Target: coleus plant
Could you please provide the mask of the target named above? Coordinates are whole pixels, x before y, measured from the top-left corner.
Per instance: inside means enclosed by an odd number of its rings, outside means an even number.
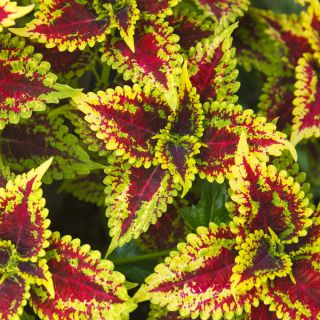
[[[0,221],[0,289],[1,298],[0,307],[0,319],[17,319],[21,313],[28,300],[37,314],[46,319],[59,318],[57,319],[71,318],[75,315],[83,317],[91,316],[96,318],[107,317],[117,317],[121,319],[126,319],[129,312],[135,308],[134,302],[130,300],[124,283],[126,279],[120,273],[114,272],[112,263],[106,260],[102,260],[99,251],[91,251],[89,245],[80,246],[80,239],[72,240],[71,236],[65,236],[61,238],[58,232],[52,234],[48,229],[50,222],[47,218],[49,210],[45,208],[45,200],[42,196],[41,179],[52,162],[52,158],[39,167],[25,174],[14,177],[6,167],[2,166],[1,178],[0,201],[1,210]]]
[[[230,180],[232,202],[227,204],[233,220],[227,225],[210,224],[209,228],[199,227],[196,234],[187,235],[187,243],[180,243],[177,248],[164,262],[155,268],[155,273],[146,279],[146,283],[138,292],[135,297],[138,302],[149,298],[154,305],[166,306],[169,311],[179,311],[182,317],[188,317],[206,319],[212,316],[218,320],[224,315],[228,318],[246,313],[249,319],[255,319],[258,313],[260,319],[284,318],[289,319],[317,319],[320,314],[318,281],[319,281],[319,220],[317,215],[311,220],[313,209],[309,204],[309,200],[298,183],[283,170],[279,171],[272,165],[268,166],[250,153],[243,135],[240,141],[233,172],[234,179]],[[269,310],[259,304],[259,299],[269,306]],[[309,236],[306,230],[314,223],[309,230]],[[304,296],[303,291],[309,292]]]
[[[281,14],[254,7],[249,0],[21,0],[19,4],[8,0],[0,1],[0,206],[0,319],[9,319],[199,319],[320,319],[320,276],[319,209],[315,205],[320,197],[314,163],[306,164],[306,153],[298,146],[299,161],[308,174],[299,172],[295,145],[306,139],[319,138],[319,27],[320,5],[318,0],[298,0],[302,10],[295,14]],[[107,252],[108,260],[88,245],[82,245],[73,226],[80,226],[83,232],[98,237],[98,228],[110,236],[99,249]],[[247,103],[252,94],[248,88],[251,78],[241,69],[241,91],[238,77],[238,66],[261,73],[262,91],[259,101]],[[48,211],[41,189],[41,180],[45,183],[44,189],[54,229],[68,230],[76,238],[49,231]],[[87,221],[82,222],[80,212],[83,207],[88,209],[87,219],[101,218],[101,224],[91,231]],[[318,151],[317,140],[309,140],[308,148]],[[140,302],[150,300],[150,309],[145,302],[136,310]],[[311,186],[304,181],[310,177]]]

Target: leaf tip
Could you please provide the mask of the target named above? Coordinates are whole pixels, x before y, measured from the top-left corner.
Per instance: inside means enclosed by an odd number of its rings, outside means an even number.
[[[34,170],[36,171],[34,171],[39,181],[40,180],[41,180],[44,175],[52,163],[53,159],[53,157],[50,158],[39,166],[39,167]]]
[[[26,28],[9,28],[8,30],[12,33],[19,36],[24,37],[29,37],[29,30]]]
[[[295,162],[299,159],[298,158],[297,152],[295,148],[295,145],[302,139],[299,137],[294,137],[296,136],[292,137],[291,138],[291,143],[290,141],[286,141],[285,146],[286,144],[286,147],[292,156]]]
[[[136,53],[135,52],[134,37],[132,36],[130,37],[125,37],[124,40],[129,48],[132,52],[132,53]]]

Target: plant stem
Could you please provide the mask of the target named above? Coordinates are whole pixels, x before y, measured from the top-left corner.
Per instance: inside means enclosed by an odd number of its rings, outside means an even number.
[[[169,255],[170,252],[174,250],[175,249],[171,249],[169,250],[165,250],[153,253],[146,254],[133,256],[125,258],[122,258],[111,260],[113,263],[118,265],[121,264],[125,264],[135,262],[152,259],[160,257]]]

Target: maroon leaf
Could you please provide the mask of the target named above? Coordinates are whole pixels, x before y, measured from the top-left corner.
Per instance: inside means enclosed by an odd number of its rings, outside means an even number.
[[[54,233],[50,239],[50,246],[47,250],[48,265],[51,273],[56,293],[54,297],[50,297],[41,287],[33,287],[31,299],[31,303],[36,313],[49,319],[75,319],[76,317],[90,319],[115,319],[118,317],[121,319],[128,319],[128,313],[132,311],[136,307],[133,301],[129,299],[126,289],[124,285],[125,279],[123,275],[117,272],[113,271],[113,264],[109,261],[100,259],[101,255],[96,251],[90,251],[90,246],[86,245],[80,246],[79,239],[72,240],[70,236],[66,236],[60,239],[59,233]]]
[[[136,50],[133,53],[128,47],[124,41],[120,40],[112,42],[107,41],[102,51],[102,60],[106,62],[123,74],[125,80],[130,80],[147,86],[147,88],[157,88],[162,91],[169,105],[176,106],[177,95],[176,90],[182,57],[178,54],[179,47],[177,44],[179,38],[173,34],[173,29],[167,25],[169,24],[160,20],[154,20],[154,17],[144,17],[144,19],[140,19],[136,28],[134,40]]]
[[[159,166],[146,169],[142,167],[138,168],[132,167],[126,163],[115,163],[113,166],[107,167],[106,172],[107,176],[104,182],[107,186],[105,190],[107,196],[106,201],[107,209],[106,214],[109,218],[110,234],[112,238],[112,242],[109,248],[109,253],[118,246],[121,246],[133,238],[137,238],[141,233],[146,231],[150,224],[154,224],[158,218],[167,210],[167,205],[173,202],[172,197],[176,195],[177,186],[172,181],[170,174],[165,171]]]
[[[0,239],[9,240],[14,244],[19,255],[24,258],[29,258],[44,255],[43,248],[47,247],[47,239],[51,232],[46,230],[50,222],[46,218],[48,214],[48,210],[44,208],[45,202],[42,196],[42,192],[40,188],[41,184],[40,180],[52,161],[51,160],[43,164],[35,170],[31,170],[28,174],[24,174],[16,177],[13,181],[8,182],[5,189],[1,189],[0,206],[1,210],[0,221]]]
[[[100,42],[105,39],[105,34],[109,32],[110,22],[109,17],[100,18],[92,7],[92,1],[60,0],[54,0],[50,1],[41,1],[39,9],[35,14],[35,19],[28,23],[26,27],[21,29],[12,29],[13,32],[21,36],[26,36],[35,39],[42,43],[46,43],[47,48],[57,46],[60,51],[68,50],[73,51],[77,48],[84,49],[88,43],[92,47],[96,41]]]
[[[1,298],[0,303],[0,318],[4,320],[18,319],[21,313],[23,308],[26,304],[29,297],[29,286],[22,278],[18,276],[12,277],[6,277],[0,284],[0,294]]]

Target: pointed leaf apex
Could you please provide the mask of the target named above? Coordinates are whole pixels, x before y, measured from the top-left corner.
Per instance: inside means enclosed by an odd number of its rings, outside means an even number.
[[[53,160],[53,157],[52,157],[49,159],[34,170],[35,175],[36,175],[38,180],[41,180],[44,175],[50,166]]]
[[[298,134],[295,132],[294,131],[291,135],[290,140],[291,144],[293,147],[297,145],[303,138],[303,136]]]
[[[173,111],[176,111],[178,107],[178,96],[176,88],[172,88],[169,92],[165,93],[165,99],[169,106]]]
[[[298,142],[296,144],[294,140],[291,140],[291,143],[290,141],[286,141],[285,144],[288,150],[292,156],[295,162],[299,159],[298,158],[297,152],[295,148],[295,146]]]
[[[48,292],[51,299],[54,299],[55,295],[55,291],[54,286],[52,279],[49,280],[51,281],[47,281],[47,282],[43,284]]]
[[[105,260],[118,246],[116,242],[117,241],[113,241],[115,240],[113,239],[110,244],[105,256]]]
[[[128,37],[125,37],[124,40],[128,46],[129,48],[132,52],[133,53],[135,53],[135,50],[134,37],[132,36]]]
[[[18,36],[25,37],[29,37],[29,30],[26,28],[8,28],[9,31],[14,34]]]
[[[180,83],[181,89],[186,88],[188,91],[191,90],[192,86],[192,83],[191,83],[188,71],[188,62],[189,61],[185,60],[183,65],[181,74],[180,79]]]
[[[268,228],[269,232],[271,236],[274,241],[279,243],[280,241],[278,237],[274,231],[269,227]]]
[[[19,12],[17,13],[16,18],[21,17],[22,17],[28,14],[34,9],[35,5],[34,4],[30,4],[32,5],[24,6],[19,8]]]
[[[133,301],[137,303],[140,303],[149,299],[148,295],[146,293],[145,287],[143,284],[138,291],[137,291],[133,297]]]
[[[240,137],[237,149],[236,156],[236,160],[235,158],[236,164],[242,163],[242,158],[249,155],[249,147],[247,141],[247,137],[245,131],[242,131],[240,135]]]

